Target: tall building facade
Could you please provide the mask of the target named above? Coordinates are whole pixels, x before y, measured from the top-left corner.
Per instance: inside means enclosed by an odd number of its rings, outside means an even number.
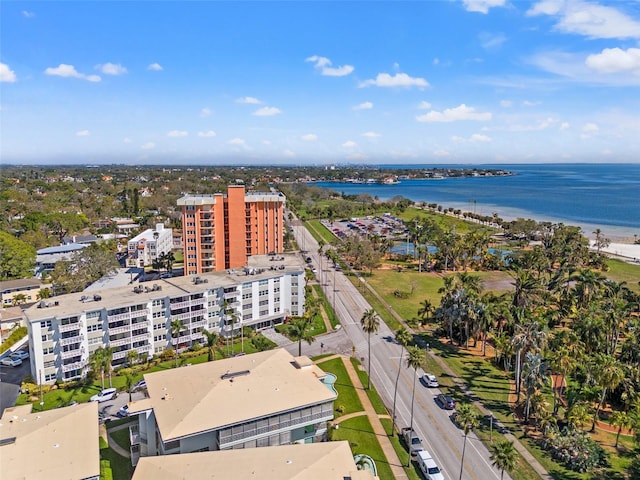
[[[289,316],[304,315],[305,285],[304,267],[295,255],[281,255],[276,262],[265,256],[252,257],[250,266],[236,271],[218,272],[188,277],[176,277],[151,283],[102,289],[99,294],[73,293],[44,300],[25,310],[29,337],[31,372],[38,383],[51,383],[57,380],[68,381],[81,378],[88,372],[91,355],[100,347],[110,347],[113,353],[112,365],[117,366],[125,363],[133,351],[138,356],[154,357],[170,347],[182,352],[196,343],[205,344],[203,329],[225,336],[240,336],[239,329],[245,326],[258,330],[282,323]],[[172,327],[177,320],[182,325],[178,333]]]
[[[282,252],[284,243],[284,215],[285,197],[282,193],[262,192],[245,192],[244,186],[228,186],[227,193],[187,195],[177,200],[177,205],[182,207],[183,241],[185,269],[185,275],[194,275],[246,266],[248,256]]]

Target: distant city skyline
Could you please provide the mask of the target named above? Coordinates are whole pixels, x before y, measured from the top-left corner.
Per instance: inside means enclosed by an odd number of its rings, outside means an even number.
[[[492,0],[374,1],[105,2],[13,1],[0,3],[2,48],[0,54],[0,164],[244,164],[248,165],[387,164],[475,164],[571,162],[640,163],[640,1],[545,0],[539,1]]]

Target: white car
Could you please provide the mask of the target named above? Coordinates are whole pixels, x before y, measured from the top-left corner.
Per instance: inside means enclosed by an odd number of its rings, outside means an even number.
[[[11,354],[12,357],[22,359],[20,360],[25,360],[29,358],[29,352],[25,350],[17,350]]]
[[[439,384],[436,376],[432,374],[428,373],[425,373],[422,378],[422,380],[426,387],[435,388],[439,387]]]
[[[427,480],[444,480],[444,477],[440,469],[431,455],[428,451],[424,450],[418,452],[417,457],[417,461],[419,468]]]
[[[90,400],[91,402],[95,401],[100,402],[102,402],[114,399],[117,395],[117,389],[115,388],[108,388],[101,391],[97,394],[91,397]]]
[[[22,364],[22,360],[19,358],[8,356],[10,357],[6,357],[1,360],[0,359],[0,364],[7,366],[16,367]]]
[[[120,417],[125,417],[129,416],[129,409],[128,405],[125,405],[121,407],[117,413],[117,416]]]

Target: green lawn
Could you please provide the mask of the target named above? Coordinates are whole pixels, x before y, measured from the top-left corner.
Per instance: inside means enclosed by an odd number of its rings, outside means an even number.
[[[404,470],[410,480],[421,480],[421,478],[417,471],[416,467],[414,463],[409,467],[406,467],[409,457],[408,450],[401,444],[400,437],[396,434],[389,438],[399,459],[404,466]],[[392,423],[391,419],[382,418],[381,422],[386,432],[390,432],[392,427]]]
[[[130,443],[129,430],[128,428],[124,428],[116,431],[109,432],[111,437],[119,446],[125,450],[129,451],[130,447]],[[109,429],[113,428],[110,424]]]
[[[382,400],[373,385],[371,389],[365,391],[375,410],[377,414],[381,414],[384,415],[389,414]],[[366,388],[368,380],[368,374],[363,368],[362,370],[360,361],[352,357],[350,359],[357,373],[362,384]]]
[[[312,235],[317,242],[323,241],[326,245],[330,245],[337,244],[339,241],[335,235],[331,232],[318,220],[310,220],[305,222],[305,226]]]
[[[107,444],[101,437],[100,442],[101,477],[101,480],[107,480],[111,479],[116,480],[128,480],[132,477],[133,469],[130,459],[120,456],[107,446]]]
[[[332,373],[338,377],[334,386],[338,392],[338,397],[334,403],[334,413],[336,418],[342,415],[363,411],[363,407],[359,399],[356,391],[351,382],[343,362],[340,358],[335,358],[330,360],[318,362],[318,366],[324,371]]]
[[[316,293],[319,300],[327,315],[331,325],[335,329],[340,322],[335,313],[333,309],[325,295],[320,285],[313,285],[314,290]]]
[[[606,263],[609,267],[609,271],[604,273],[605,276],[617,282],[626,282],[626,286],[636,293],[640,293],[640,265],[632,264],[615,259],[608,259]]]
[[[367,416],[363,415],[349,419],[341,423],[338,429],[332,431],[332,440],[345,440],[349,441],[353,454],[365,454],[371,457],[376,464],[379,480],[393,480],[394,478],[391,468],[384,454]]]

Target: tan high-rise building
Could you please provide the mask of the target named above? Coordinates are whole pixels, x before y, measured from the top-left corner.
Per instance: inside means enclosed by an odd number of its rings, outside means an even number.
[[[177,200],[177,205],[182,207],[183,239],[185,275],[190,275],[242,267],[247,265],[247,256],[282,252],[284,235],[284,213],[285,197],[282,193],[260,192],[245,192],[244,186],[229,186],[227,193],[187,195]]]

